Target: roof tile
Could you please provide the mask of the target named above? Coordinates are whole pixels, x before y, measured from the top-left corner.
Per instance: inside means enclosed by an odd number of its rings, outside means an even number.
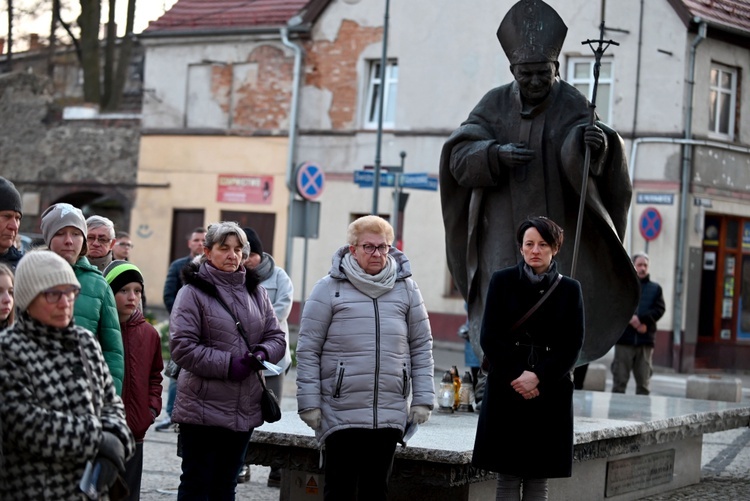
[[[263,26],[282,26],[309,3],[309,0],[178,0],[173,7],[158,19],[150,23],[145,32],[180,31],[241,28],[251,28]]]
[[[750,32],[750,2],[747,0],[682,0],[684,4],[694,16],[698,16],[712,24],[720,25],[737,30]]]

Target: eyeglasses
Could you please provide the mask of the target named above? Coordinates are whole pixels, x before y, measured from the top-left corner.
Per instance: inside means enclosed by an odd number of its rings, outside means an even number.
[[[128,248],[132,248],[134,247],[132,243],[124,242],[118,242],[116,245]]]
[[[58,303],[63,296],[67,299],[72,302],[76,298],[80,292],[80,288],[75,286],[62,290],[58,289],[50,289],[41,292],[44,296],[47,303],[52,304]]]
[[[376,250],[381,254],[386,254],[390,246],[383,244],[377,246],[370,244],[364,244],[360,245],[357,245],[362,247],[366,254],[374,254]]]
[[[92,236],[87,236],[87,240],[92,243],[94,242],[92,241],[97,241],[100,245],[105,246],[109,244],[112,240],[113,239],[104,236],[100,236],[98,237],[91,235]]]

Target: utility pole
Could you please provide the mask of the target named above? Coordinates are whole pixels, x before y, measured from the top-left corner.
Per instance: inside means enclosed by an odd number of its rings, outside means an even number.
[[[380,82],[378,93],[378,115],[376,145],[376,151],[374,163],[373,202],[372,215],[378,215],[378,201],[380,185],[381,157],[383,120],[383,116],[385,89],[385,80],[387,61],[388,28],[389,22],[389,8],[390,0],[386,0],[383,32],[382,51],[379,74]]]

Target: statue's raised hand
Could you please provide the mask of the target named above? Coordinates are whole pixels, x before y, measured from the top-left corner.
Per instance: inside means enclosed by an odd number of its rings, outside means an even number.
[[[591,148],[592,152],[596,152],[601,149],[605,142],[605,137],[604,133],[601,128],[595,125],[590,125],[585,128],[584,133],[584,140],[585,144]]]
[[[512,167],[525,165],[533,159],[535,155],[535,150],[527,149],[525,143],[509,143],[497,146],[497,151],[500,162],[505,165]]]

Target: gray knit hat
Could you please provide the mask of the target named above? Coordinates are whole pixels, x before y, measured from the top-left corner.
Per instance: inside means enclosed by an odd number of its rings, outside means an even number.
[[[81,255],[85,255],[87,248],[86,240],[88,231],[85,218],[81,210],[67,203],[58,203],[49,207],[41,216],[41,228],[45,244],[50,245],[51,240],[59,230],[70,225],[80,230],[84,238],[84,243]]]
[[[4,211],[11,210],[22,214],[22,206],[21,197],[14,184],[3,177],[0,177],[0,211]]]
[[[34,299],[42,292],[55,286],[68,284],[80,287],[80,284],[76,277],[72,266],[61,257],[52,251],[42,250],[35,250],[26,253],[20,260],[15,272],[14,296],[16,305],[21,311],[25,311]]]

